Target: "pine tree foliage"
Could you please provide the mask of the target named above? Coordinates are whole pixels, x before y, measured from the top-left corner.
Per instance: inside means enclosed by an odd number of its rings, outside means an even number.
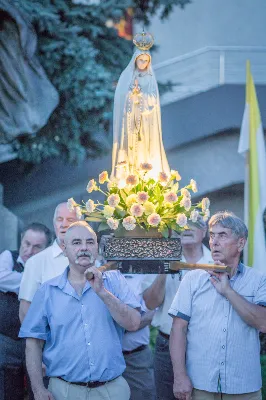
[[[52,157],[60,157],[71,163],[81,163],[85,158],[99,155],[104,149],[101,138],[109,132],[112,112],[112,108],[115,86],[121,72],[128,62],[132,54],[132,46],[131,42],[119,37],[115,28],[108,27],[106,21],[110,20],[117,22],[123,17],[126,9],[132,7],[136,18],[147,24],[151,15],[158,11],[161,18],[167,17],[175,5],[184,6],[189,0],[142,1],[138,0],[108,0],[100,1],[98,5],[75,4],[70,0],[15,0],[15,4],[27,15],[38,35],[38,56],[49,78],[60,94],[60,103],[45,126],[33,137],[24,136],[17,139],[13,144],[21,160],[31,163],[39,163],[45,159]]]

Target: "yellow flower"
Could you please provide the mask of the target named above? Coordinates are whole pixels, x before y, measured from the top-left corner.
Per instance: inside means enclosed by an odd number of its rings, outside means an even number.
[[[173,208],[174,207],[173,203],[168,202],[164,202],[164,204],[163,204],[165,208]]]
[[[103,184],[108,181],[108,173],[107,171],[103,171],[100,175],[99,173],[99,183],[102,184]]]
[[[137,196],[136,194],[132,194],[128,196],[126,200],[126,205],[129,209],[134,203],[137,203]]]
[[[105,205],[103,211],[103,215],[104,213],[105,218],[109,218],[112,217],[115,210],[115,208],[108,205]]]
[[[171,180],[175,180],[174,179],[178,181],[181,180],[181,177],[178,171],[174,170],[171,170]]]
[[[155,212],[155,207],[153,203],[148,201],[143,204],[144,210],[145,215],[149,215]]]

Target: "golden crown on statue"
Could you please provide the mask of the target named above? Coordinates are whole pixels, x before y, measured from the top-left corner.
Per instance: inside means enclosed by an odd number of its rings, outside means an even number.
[[[137,48],[138,48],[141,50],[148,50],[153,46],[154,42],[154,38],[151,33],[145,32],[144,31],[141,33],[137,33],[134,37],[133,42]]]

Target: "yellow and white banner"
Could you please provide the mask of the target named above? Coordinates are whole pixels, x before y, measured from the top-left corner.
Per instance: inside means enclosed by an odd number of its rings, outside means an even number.
[[[246,155],[246,168],[245,191],[245,221],[247,225],[249,233],[249,237],[244,261],[247,265],[252,266],[262,272],[266,273],[266,249],[264,228],[263,219],[263,214],[266,207],[266,157],[263,128],[260,113],[256,92],[250,69],[250,62],[247,60],[246,87],[246,102],[242,124],[241,128],[238,152]]]

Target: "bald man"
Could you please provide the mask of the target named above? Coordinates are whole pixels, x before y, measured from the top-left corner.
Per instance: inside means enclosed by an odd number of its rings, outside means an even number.
[[[77,217],[75,211],[70,211],[67,206],[67,202],[61,203],[56,207],[53,220],[53,224],[56,238],[53,244],[40,253],[32,257],[26,262],[19,293],[20,305],[19,315],[21,323],[23,321],[33,298],[37,290],[41,284],[61,274],[65,270],[68,265],[68,260],[63,253],[63,243],[66,231],[72,223],[77,221]]]
[[[127,284],[125,279],[119,271],[110,271],[103,274],[94,266],[98,253],[97,235],[85,221],[78,221],[70,226],[64,240],[65,245],[64,252],[69,261],[69,265],[61,275],[43,284],[36,293],[26,317],[22,325],[19,336],[27,339],[26,348],[26,355],[27,367],[36,400],[71,400],[76,399],[85,400],[90,399],[129,400],[130,392],[128,385],[122,374],[125,369],[125,363],[122,352],[122,338],[125,330],[130,331],[138,330],[140,323],[140,305]],[[47,374],[50,378],[48,391],[44,386],[42,379],[42,357],[47,369]]]

